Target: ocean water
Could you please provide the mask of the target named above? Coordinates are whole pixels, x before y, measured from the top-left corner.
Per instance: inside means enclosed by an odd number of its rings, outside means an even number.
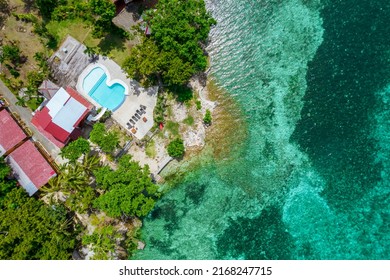
[[[190,171],[181,182],[161,199],[151,214],[144,220],[143,237],[148,246],[136,255],[138,259],[390,259],[390,186],[389,182],[390,144],[390,27],[390,2],[377,0],[347,1],[331,0],[206,0],[207,7],[219,23],[211,31],[209,49],[213,77],[238,103],[241,109],[241,121],[245,122],[248,130],[246,140],[236,143],[235,152],[223,159],[209,159],[200,167]]]

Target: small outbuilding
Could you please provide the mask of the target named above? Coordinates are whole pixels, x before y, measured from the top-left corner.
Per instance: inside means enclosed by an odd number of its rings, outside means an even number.
[[[10,152],[20,143],[27,138],[27,136],[12,116],[5,108],[0,111],[0,157]]]
[[[9,154],[5,159],[12,169],[14,177],[18,180],[19,184],[27,191],[30,196],[34,194],[43,186],[53,177],[57,175],[55,171],[35,146],[32,141],[28,140],[19,147]]]
[[[49,80],[44,80],[38,89],[39,92],[48,100],[50,100],[60,88],[60,87],[53,82]]]

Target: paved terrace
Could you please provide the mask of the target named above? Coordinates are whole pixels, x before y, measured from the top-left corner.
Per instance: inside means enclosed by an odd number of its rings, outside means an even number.
[[[85,92],[82,87],[83,81],[86,75],[94,68],[99,66],[108,72],[108,83],[111,81],[119,80],[124,83],[126,96],[122,105],[112,113],[112,117],[117,123],[138,139],[142,139],[146,134],[154,125],[153,114],[154,107],[156,106],[157,100],[158,87],[142,88],[139,83],[134,80],[128,78],[124,71],[120,67],[120,66],[110,59],[105,57],[100,56],[97,60],[89,65],[80,75],[78,81],[76,88],[78,92],[82,94],[84,97],[98,108],[101,106]],[[146,107],[145,112],[135,124],[135,129],[129,129],[127,124],[132,117],[141,107],[141,105]]]

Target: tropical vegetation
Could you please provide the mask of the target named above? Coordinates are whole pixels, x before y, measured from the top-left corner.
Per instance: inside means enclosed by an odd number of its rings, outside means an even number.
[[[93,127],[93,129],[90,134],[90,141],[98,145],[104,152],[109,153],[113,152],[118,145],[119,143],[119,138],[116,132],[107,132],[104,124],[102,123],[96,123]]]
[[[93,215],[91,224],[95,227],[93,233],[84,235],[82,238],[82,244],[85,246],[89,246],[94,253],[92,259],[99,260],[104,260],[113,259],[115,254],[118,249],[117,240],[123,239],[122,235],[118,231],[113,224],[113,222],[108,219],[98,217]]]
[[[12,178],[10,173],[11,169],[7,166],[2,158],[0,158],[0,259],[70,259],[76,244],[76,231],[69,214],[63,206],[59,204],[54,204],[48,205],[33,197],[31,199],[22,188],[16,187],[16,180]]]
[[[23,260],[28,259],[70,259],[76,244],[75,237],[75,229],[65,208],[59,204],[47,205],[35,198],[29,198],[25,191],[21,188],[14,188],[3,197],[2,204],[0,208],[0,259],[19,259]]]
[[[113,253],[121,243],[125,247],[121,242],[133,242],[134,238],[131,231],[125,236],[119,234],[115,227],[117,220],[110,218],[121,218],[121,222],[133,219],[137,217],[141,218],[147,215],[153,208],[156,201],[160,195],[158,188],[151,180],[148,166],[141,168],[137,162],[131,160],[131,156],[127,155],[120,158],[115,170],[106,165],[103,165],[98,157],[88,154],[83,157],[82,161],[69,162],[61,166],[61,171],[60,175],[51,179],[48,187],[43,189],[49,199],[57,203],[62,203],[70,213],[90,214],[96,226],[94,233],[82,236],[82,245],[90,247],[94,252],[94,258],[99,259],[109,259],[113,257]],[[101,217],[109,216],[102,220],[96,216]],[[133,253],[125,250],[126,255]],[[60,193],[63,199],[58,199]],[[121,240],[119,245],[115,240]]]
[[[206,10],[204,0],[198,0],[177,1],[167,0],[160,0],[154,9],[149,10],[145,13],[144,20],[149,23],[152,32],[150,37],[144,36],[141,44],[132,49],[131,54],[125,62],[123,66],[130,77],[143,81],[152,81],[161,78],[163,83],[169,86],[180,86],[186,84],[192,75],[205,69],[207,65],[207,57],[205,54],[204,47],[211,26],[216,23],[215,21]]]
[[[0,157],[0,207],[2,204],[2,200],[5,198],[6,194],[12,190],[12,188],[16,186],[16,181],[11,179],[12,180],[7,179],[11,172],[11,168],[7,165],[2,157]]]
[[[178,158],[183,156],[185,152],[185,149],[183,141],[181,138],[177,138],[170,142],[167,148],[167,153],[168,151],[169,156],[173,157]]]
[[[203,121],[206,125],[210,125],[212,121],[212,118],[211,113],[209,109],[207,109],[205,115],[203,119]]]
[[[113,170],[107,166],[102,167],[95,173],[96,177],[97,187],[103,189],[104,193],[95,201],[94,206],[104,211],[108,215],[112,217],[129,217],[133,216],[142,217],[146,216],[153,208],[156,200],[159,196],[158,187],[152,183],[148,166],[141,168],[137,162],[131,160],[130,156],[126,155],[119,160],[117,169]]]
[[[73,162],[80,158],[82,156],[80,155],[85,155],[89,153],[90,149],[90,146],[89,141],[83,138],[78,138],[78,139],[70,143],[61,150],[61,156]]]
[[[94,124],[89,140],[81,138],[68,144],[59,154],[69,162],[60,165],[58,174],[34,197],[29,197],[17,184],[4,160],[0,158],[0,259],[70,259],[74,250],[83,247],[93,251],[93,259],[127,258],[136,250],[140,233],[136,222],[150,213],[161,194],[157,185],[153,183],[148,165],[142,167],[128,155],[113,157],[113,153],[123,141],[115,130],[108,131],[103,122]],[[29,54],[18,41],[6,41],[0,53],[0,61],[8,71],[0,77],[15,91],[19,105],[35,109],[41,100],[37,93],[38,88],[42,81],[49,77],[48,57],[63,38],[58,29],[62,24],[71,26],[80,25],[84,39],[88,41],[85,53],[93,60],[99,54],[107,54],[110,48],[104,48],[114,33],[123,39],[128,35],[113,25],[112,20],[115,15],[115,6],[111,0],[23,0],[26,8],[23,13],[12,13],[12,18],[29,24],[31,33],[37,35],[43,48]],[[176,95],[176,100],[190,106],[193,95],[191,88],[187,86],[189,79],[198,72],[204,71],[207,66],[207,56],[204,48],[210,28],[215,22],[206,10],[203,0],[160,0],[155,9],[145,12],[144,19],[152,29],[151,37],[140,33],[142,43],[133,48],[124,65],[128,75],[146,84],[159,84]],[[166,121],[165,128],[169,139],[173,139],[166,148],[170,157],[181,158],[185,152],[184,142],[180,137],[180,125],[175,121]],[[159,95],[154,117],[156,123],[164,123],[168,104],[167,96]],[[0,0],[0,28],[3,18],[11,15],[6,9],[7,0]],[[153,158],[156,153],[153,140],[147,146],[148,155]],[[189,126],[195,123],[194,117],[190,116],[182,121]],[[24,93],[18,95],[20,88],[25,88]],[[196,103],[197,109],[201,110],[201,104]],[[207,111],[203,122],[207,123]],[[85,226],[86,219],[91,228]]]

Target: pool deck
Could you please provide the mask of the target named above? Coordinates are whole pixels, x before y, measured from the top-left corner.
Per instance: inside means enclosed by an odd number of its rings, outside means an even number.
[[[77,91],[98,108],[102,107],[83,90],[82,84],[85,77],[92,69],[99,66],[107,72],[108,80],[107,79],[109,86],[113,83],[118,82],[125,87],[125,99],[121,106],[113,112],[112,117],[117,123],[138,139],[142,139],[153,126],[154,125],[153,114],[154,107],[156,106],[157,100],[158,87],[145,88],[141,87],[139,83],[134,80],[128,78],[125,72],[112,60],[106,57],[99,56],[97,60],[92,63],[90,63],[80,75],[76,87]],[[127,123],[140,107],[141,105],[146,106],[146,113],[142,115],[135,125],[136,130],[131,130],[127,128]]]

